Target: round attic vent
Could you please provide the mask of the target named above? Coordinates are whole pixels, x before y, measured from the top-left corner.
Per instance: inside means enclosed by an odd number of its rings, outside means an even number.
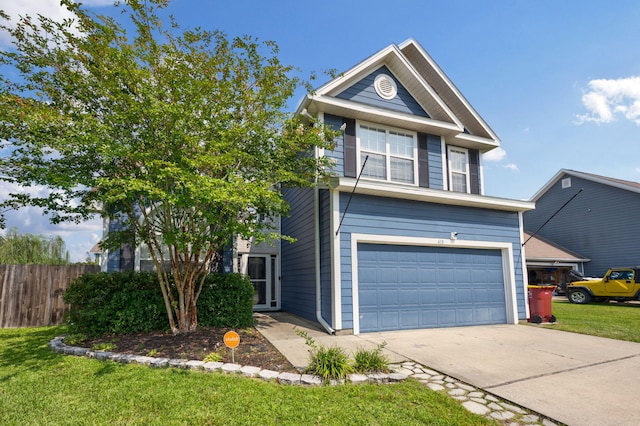
[[[395,82],[392,77],[386,74],[379,74],[375,79],[374,83],[374,87],[377,93],[381,98],[389,100],[394,98],[397,94],[397,87]]]

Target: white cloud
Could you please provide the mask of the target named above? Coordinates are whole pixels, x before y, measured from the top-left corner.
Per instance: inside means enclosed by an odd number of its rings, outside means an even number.
[[[619,115],[631,121],[640,126],[640,76],[615,79],[599,79],[590,81],[588,85],[590,90],[582,96],[582,102],[588,111],[588,113],[576,116],[578,125],[586,122],[594,122],[598,124],[609,123],[615,120]]]
[[[61,21],[65,19],[73,18],[74,16],[68,9],[60,4],[60,0],[12,0],[8,1],[4,1],[0,8],[11,17],[11,22],[15,22],[19,16],[24,16],[28,15],[35,19],[39,15],[45,16],[57,21]],[[80,3],[87,7],[97,7],[113,5],[114,0],[84,0]],[[11,37],[5,31],[0,31],[0,46],[7,46],[11,44]]]
[[[510,170],[517,172],[519,172],[519,170],[518,166],[514,163],[510,163],[503,166],[503,167]]]
[[[506,152],[503,148],[499,147],[497,147],[492,150],[487,152],[483,154],[483,160],[497,162],[503,160],[506,156]]]

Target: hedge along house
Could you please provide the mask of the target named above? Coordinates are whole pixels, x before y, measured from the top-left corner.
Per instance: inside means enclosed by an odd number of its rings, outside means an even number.
[[[336,177],[314,189],[288,189],[285,196],[291,205],[291,216],[282,219],[282,232],[298,239],[295,243],[281,243],[281,305],[284,310],[318,322],[329,332],[359,333],[392,330],[489,324],[515,323],[528,317],[522,222],[522,213],[533,208],[534,203],[485,196],[482,171],[482,154],[500,146],[498,138],[421,46],[411,39],[399,45],[390,45],[327,83],[302,101],[296,112],[344,130],[333,151],[317,150],[316,155],[334,159]]]

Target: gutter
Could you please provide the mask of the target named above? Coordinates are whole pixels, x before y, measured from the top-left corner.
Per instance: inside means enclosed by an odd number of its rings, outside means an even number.
[[[319,191],[317,173],[314,188],[314,240],[315,262],[316,301],[316,319],[325,329],[330,334],[335,334],[335,330],[330,326],[322,316],[321,285],[321,279],[320,268],[321,264],[320,259],[320,238],[319,215]],[[315,157],[317,160],[319,156],[318,147],[315,147],[314,152]]]

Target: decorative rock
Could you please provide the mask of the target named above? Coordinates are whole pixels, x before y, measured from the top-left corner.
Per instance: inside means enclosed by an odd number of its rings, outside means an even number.
[[[95,358],[102,361],[109,359],[113,354],[112,352],[100,351],[95,351],[94,354],[95,354]]]
[[[135,355],[127,354],[114,354],[111,358],[112,361],[125,364],[128,364],[134,361]]]
[[[204,363],[203,361],[195,360],[191,360],[186,363],[187,368],[192,369],[198,370],[203,368]]]
[[[219,362],[205,362],[203,365],[203,369],[204,369],[207,371],[211,371],[220,370],[224,364],[225,363]]]
[[[369,380],[374,383],[383,383],[387,381],[388,381],[388,375],[383,373],[373,373],[368,375]]]
[[[462,403],[462,406],[469,411],[475,414],[484,415],[485,415],[491,411],[484,405],[471,401],[467,401]]]
[[[466,401],[469,399],[465,396],[452,396],[453,399],[460,401]]]
[[[455,380],[454,379],[449,377],[446,377],[444,378],[445,382],[451,383],[455,383]]]
[[[441,381],[445,380],[445,376],[441,375],[434,375],[436,376],[432,376],[431,379],[435,381]]]
[[[427,386],[428,387],[432,390],[435,391],[440,391],[445,390],[445,387],[439,384],[435,383],[428,383]]]
[[[141,356],[136,356],[133,361],[137,363],[138,364],[145,365],[149,365],[154,359],[153,357]]]
[[[445,381],[445,386],[450,389],[454,389],[456,388],[455,384],[448,382]]]
[[[484,405],[488,404],[488,403],[485,399],[476,397],[469,397],[470,400]],[[468,396],[471,394],[467,395]]]
[[[322,381],[320,377],[316,375],[307,374],[303,374],[301,377],[301,383],[305,385],[321,385]]]
[[[524,423],[538,423],[539,421],[539,416],[531,414],[527,414],[529,415],[525,415],[520,418],[520,421]]]
[[[456,386],[467,391],[475,391],[476,389],[475,387],[465,384],[456,382]]]
[[[515,414],[509,411],[492,411],[489,416],[497,420],[502,420],[502,421],[511,419],[511,418],[515,417]]]
[[[491,402],[499,402],[499,400],[495,397],[493,395],[487,394],[485,397],[485,399]]]
[[[360,374],[350,374],[348,378],[350,382],[356,384],[360,384],[368,382],[368,376]]]
[[[452,389],[447,393],[452,396],[460,396],[465,395],[468,393],[465,391],[466,390],[454,388],[456,389]]]
[[[522,414],[526,414],[526,411],[522,410],[520,407],[504,402],[500,402],[500,405],[507,410],[508,410],[515,413]]]
[[[278,381],[283,384],[300,384],[301,382],[301,375],[292,373],[284,372],[285,373],[280,373],[278,377]]]
[[[170,359],[168,363],[170,367],[179,368],[186,368],[186,362],[185,360],[177,359]]]
[[[504,408],[496,403],[491,402],[488,406],[491,409],[497,411],[504,411]]]
[[[407,375],[407,376],[412,375],[417,378],[416,376],[417,376],[411,369],[401,368],[399,369],[392,369],[394,372]]]
[[[239,371],[242,367],[242,366],[238,364],[228,363],[224,363],[221,368],[222,371],[226,373],[232,373],[239,372]]]
[[[243,366],[240,370],[240,374],[241,372],[244,376],[251,377],[256,377],[260,371],[261,369],[257,367],[248,366]]]
[[[275,371],[267,370],[261,370],[258,374],[261,379],[266,380],[273,380],[277,379],[280,373]]]
[[[155,359],[149,364],[151,367],[160,368],[164,368],[168,366],[169,364],[169,359],[167,358],[159,358]]]
[[[470,392],[469,395],[470,398],[483,398],[485,393],[477,391],[472,391],[474,392]]]
[[[544,426],[557,426],[557,424],[547,419],[543,419],[542,423],[543,425]]]
[[[423,373],[419,373],[421,374],[414,374],[412,377],[419,380],[427,380],[431,379],[431,376],[427,374]]]
[[[391,382],[398,382],[406,380],[408,376],[406,374],[398,373],[390,373],[388,376],[388,380]]]

